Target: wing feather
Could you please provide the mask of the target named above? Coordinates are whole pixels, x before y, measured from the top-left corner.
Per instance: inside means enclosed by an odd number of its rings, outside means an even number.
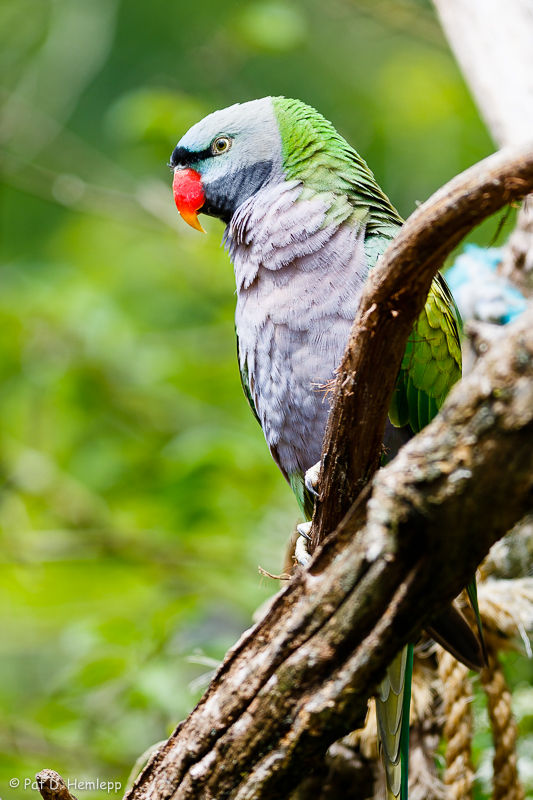
[[[460,317],[452,296],[442,275],[438,274],[433,282],[424,308],[415,325],[406,347],[389,412],[390,421],[399,428],[409,423],[413,431],[418,432],[431,421],[441,407],[449,391],[461,376]]]

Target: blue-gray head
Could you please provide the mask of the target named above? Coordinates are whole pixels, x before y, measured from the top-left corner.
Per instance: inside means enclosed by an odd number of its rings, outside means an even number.
[[[194,227],[202,229],[197,219],[198,212],[220,218],[227,223],[241,204],[275,176],[281,177],[282,148],[279,127],[274,111],[272,98],[266,97],[217,111],[209,115],[196,124],[183,136],[172,153],[170,165],[174,172],[173,188],[177,207],[184,219]]]

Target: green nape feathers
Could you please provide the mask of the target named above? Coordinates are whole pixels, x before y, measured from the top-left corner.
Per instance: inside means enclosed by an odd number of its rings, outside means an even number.
[[[298,100],[277,97],[272,100],[282,139],[283,169],[288,180],[301,180],[308,192],[332,192],[336,197],[335,213],[338,221],[350,220],[358,224],[365,223],[366,233],[365,248],[369,257],[368,244],[375,246],[374,237],[394,238],[403,221],[377,183],[367,164],[336,130],[333,125],[314,109]],[[374,264],[380,252],[376,251],[376,256],[370,252],[370,267]]]

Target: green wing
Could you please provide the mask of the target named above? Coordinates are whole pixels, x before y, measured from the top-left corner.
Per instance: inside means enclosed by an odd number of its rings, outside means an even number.
[[[408,424],[416,434],[435,417],[451,388],[461,376],[460,315],[443,276],[439,272],[433,282],[424,308],[409,338],[398,376],[389,414],[391,422],[398,428]]]

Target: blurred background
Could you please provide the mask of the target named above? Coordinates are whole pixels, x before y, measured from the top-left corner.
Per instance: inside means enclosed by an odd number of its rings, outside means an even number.
[[[203,677],[250,624],[253,611],[279,587],[256,570],[281,571],[288,537],[298,517],[295,502],[272,461],[240,388],[233,331],[234,279],[228,259],[220,247],[222,224],[206,219],[207,237],[185,226],[174,207],[167,164],[173,146],[189,126],[214,109],[270,94],[296,96],[320,109],[369,162],[382,186],[405,217],[446,180],[494,150],[429,5],[425,0],[304,0],[292,2],[186,2],[182,0],[2,0],[0,7],[0,154],[1,176],[0,351],[0,790],[5,800],[21,797],[24,790],[9,788],[9,778],[27,778],[47,766],[71,778],[126,781],[135,760],[152,744],[166,737],[202,694]],[[527,685],[533,670],[523,658],[508,656],[509,678],[523,695],[519,712],[523,733],[533,729]],[[498,220],[488,221],[472,238],[482,244],[504,240],[513,222],[510,217],[498,234]],[[491,740],[479,698],[477,750],[482,752]],[[526,735],[522,743],[524,768],[533,745]]]

